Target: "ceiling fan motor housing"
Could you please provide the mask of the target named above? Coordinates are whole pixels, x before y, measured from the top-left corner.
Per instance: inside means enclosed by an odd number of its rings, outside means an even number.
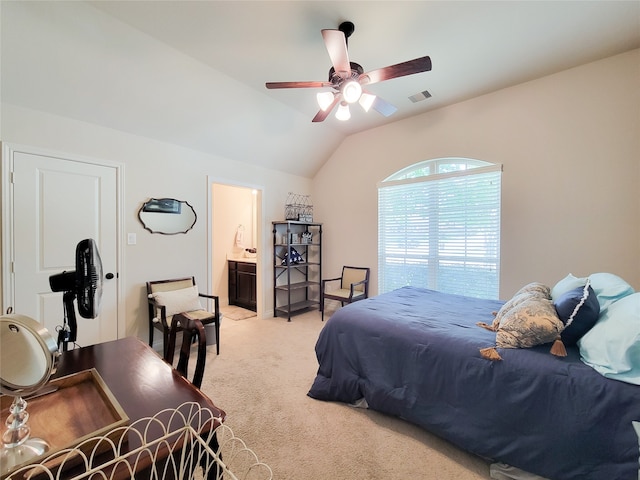
[[[330,68],[328,78],[330,82],[334,85],[334,87],[339,89],[340,85],[345,81],[352,80],[356,80],[365,72],[362,66],[354,62],[350,62],[351,72],[351,76],[348,78],[344,78],[335,72],[335,68],[333,67]]]

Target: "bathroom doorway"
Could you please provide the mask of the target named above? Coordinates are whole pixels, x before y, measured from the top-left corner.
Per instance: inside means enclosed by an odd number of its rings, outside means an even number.
[[[228,319],[242,319],[252,315],[251,310],[255,309],[255,314],[260,316],[264,305],[261,269],[261,260],[263,247],[262,236],[262,189],[259,187],[226,183],[218,181],[210,181],[210,200],[211,216],[209,238],[210,262],[210,275],[213,292],[220,297],[220,306]],[[238,292],[235,287],[236,269],[239,265],[250,268],[249,272],[255,272],[255,278],[246,277],[247,268],[241,268],[242,284],[243,292]],[[255,299],[255,308],[246,304],[247,295]],[[246,302],[238,302],[238,298],[244,299]],[[247,288],[254,290],[247,294]],[[234,279],[230,283],[230,275]]]

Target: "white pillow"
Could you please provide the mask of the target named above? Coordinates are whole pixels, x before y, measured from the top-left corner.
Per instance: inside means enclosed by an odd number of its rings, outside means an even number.
[[[166,307],[166,317],[171,316],[179,313],[188,312],[196,310],[202,310],[203,308],[199,300],[197,288],[195,285],[187,288],[153,293],[149,295],[158,304]]]

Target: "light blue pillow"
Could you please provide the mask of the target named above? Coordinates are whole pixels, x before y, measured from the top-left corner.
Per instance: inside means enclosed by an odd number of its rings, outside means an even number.
[[[611,273],[595,273],[588,276],[591,282],[591,286],[596,294],[600,307],[600,312],[601,314],[613,303],[626,296],[634,293],[634,289],[625,281],[621,278]]]
[[[568,275],[557,283],[551,290],[551,297],[554,301],[559,299],[562,295],[568,292],[577,288],[582,287],[587,283],[587,278],[578,278],[571,274]]]
[[[604,376],[629,383],[640,385],[640,292],[628,295],[610,304],[605,312],[601,314],[597,323],[578,342],[582,361],[593,368]]]

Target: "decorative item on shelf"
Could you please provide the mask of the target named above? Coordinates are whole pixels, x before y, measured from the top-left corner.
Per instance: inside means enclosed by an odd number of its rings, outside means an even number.
[[[292,244],[296,244],[300,243],[300,238],[299,234],[295,233],[292,233],[291,236],[291,242]]]
[[[311,244],[312,242],[312,233],[310,232],[303,232],[302,235],[302,243],[305,244]]]
[[[295,220],[303,222],[313,222],[313,206],[311,203],[311,195],[302,195],[289,192],[286,204],[285,205],[285,220]]]
[[[304,260],[302,256],[293,248],[290,249],[291,253],[291,256],[289,256],[288,252],[285,252],[281,263],[283,266],[304,263]]]

